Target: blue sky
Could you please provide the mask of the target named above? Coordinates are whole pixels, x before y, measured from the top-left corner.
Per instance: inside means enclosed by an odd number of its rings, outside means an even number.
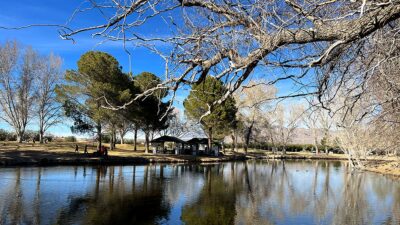
[[[0,43],[4,43],[7,40],[16,40],[21,44],[27,46],[31,46],[43,54],[55,53],[63,58],[63,69],[76,69],[76,63],[81,55],[86,52],[92,50],[97,50],[106,52],[116,57],[122,66],[125,72],[129,72],[129,60],[128,56],[122,47],[122,43],[116,42],[108,42],[98,45],[101,39],[93,39],[89,33],[84,33],[74,37],[75,43],[66,40],[62,40],[59,36],[57,28],[53,27],[37,27],[28,29],[14,30],[8,30],[0,29]],[[7,27],[16,27],[31,24],[65,24],[68,20],[74,11],[82,2],[82,0],[71,0],[67,1],[53,0],[17,0],[15,1],[7,1],[7,4],[2,4],[0,11],[0,26]],[[136,47],[131,44],[128,48],[132,55],[132,72],[135,74],[145,71],[150,72],[162,77],[164,73],[164,61],[157,55],[145,49]],[[142,34],[147,36],[167,34],[168,29],[162,19],[154,19],[147,24],[144,28],[139,28]],[[81,15],[74,19],[70,25],[77,27],[81,27],[102,23],[103,18],[95,12]],[[69,122],[50,128],[49,132],[59,136],[71,135]],[[286,94],[294,91],[287,81],[277,84],[278,90],[278,94]],[[188,91],[181,91],[174,105],[183,112],[182,103]],[[256,70],[252,77],[261,77],[265,76],[266,71],[260,70]],[[5,128],[10,129],[4,122],[0,122],[0,128]],[[37,129],[33,122],[27,129]]]
[[[91,37],[89,33],[79,35],[75,37],[75,42],[60,39],[57,28],[52,27],[37,27],[28,29],[14,30],[8,30],[0,29],[0,44],[8,40],[16,40],[22,45],[27,46],[31,46],[42,54],[54,53],[62,57],[63,61],[63,69],[76,69],[76,63],[81,55],[90,50],[97,50],[106,52],[116,57],[122,66],[125,72],[129,72],[129,59],[122,47],[122,43],[114,42],[109,42],[99,45],[100,39],[95,39]],[[82,1],[78,0],[61,1],[57,0],[42,0],[38,1],[24,0],[8,1],[7,4],[2,4],[0,11],[0,26],[9,27],[16,27],[31,24],[65,24],[74,11]],[[133,56],[132,59],[132,72],[135,74],[146,71],[162,76],[164,72],[164,62],[159,56],[148,51],[142,48],[138,48],[132,45],[128,45],[129,50]],[[99,17],[95,15],[79,16],[72,24],[76,26],[83,26],[100,22]],[[71,135],[68,122],[49,129],[49,132],[58,135]],[[2,121],[0,121],[0,128],[11,129]],[[153,29],[143,32],[160,32],[156,25]],[[28,128],[35,129],[35,125],[31,124]],[[181,105],[178,100],[177,107]],[[183,96],[179,98],[182,100]]]

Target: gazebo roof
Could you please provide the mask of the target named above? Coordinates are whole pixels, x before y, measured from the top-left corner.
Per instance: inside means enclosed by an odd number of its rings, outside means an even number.
[[[169,142],[182,143],[186,143],[186,142],[176,137],[170,136],[162,136],[158,138],[152,140],[151,143],[160,143]]]
[[[188,139],[187,143],[192,144],[208,144],[208,139],[206,138],[193,138],[189,140]]]

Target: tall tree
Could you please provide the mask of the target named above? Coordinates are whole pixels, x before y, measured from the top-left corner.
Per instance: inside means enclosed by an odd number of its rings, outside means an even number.
[[[124,144],[125,142],[125,137],[128,132],[133,130],[133,124],[124,117],[123,116],[117,124],[117,129],[119,134],[120,140],[120,144]]]
[[[62,113],[60,113],[61,106],[56,98],[56,89],[58,85],[60,85],[62,73],[61,70],[61,58],[53,55],[41,58],[42,63],[41,64],[40,72],[36,78],[37,94],[37,109],[39,125],[39,139],[40,143],[43,143],[44,135],[48,128],[55,125],[61,121]]]
[[[226,92],[226,88],[224,87],[222,82],[211,76],[207,76],[203,82],[193,86],[191,91],[184,103],[185,112],[188,118],[190,119],[199,121],[204,131],[208,137],[208,149],[211,150],[214,136],[223,134],[232,129],[230,125],[235,119],[237,109],[235,105],[235,101],[233,97],[229,97],[219,105],[211,107],[212,103],[221,97]],[[211,113],[206,116],[203,116],[210,110]]]
[[[294,104],[287,107],[281,106],[283,105],[278,105],[276,109],[272,113],[270,116],[275,118],[275,120],[268,120],[275,123],[270,125],[270,129],[274,129],[276,130],[270,133],[276,135],[275,139],[282,149],[282,153],[286,155],[286,149],[288,144],[292,140],[296,133],[295,133],[302,119],[302,115],[304,111],[303,105],[296,105]]]
[[[134,121],[136,121],[137,125],[142,129],[145,135],[145,152],[148,153],[149,147],[150,137],[153,136],[154,132],[160,131],[165,129],[168,127],[170,114],[172,110],[169,106],[171,102],[162,102],[162,99],[167,96],[167,92],[163,90],[159,90],[143,98],[139,99],[139,113]],[[139,88],[142,93],[150,89],[155,87],[161,83],[161,80],[156,75],[146,72],[144,72],[134,77],[134,82],[135,86]],[[135,138],[136,140],[136,133]]]
[[[276,95],[276,88],[271,85],[267,85],[267,82],[263,80],[259,80],[257,81],[251,81],[248,85],[244,86],[234,95],[238,109],[238,119],[242,121],[242,125],[244,129],[244,151],[247,153],[248,146],[253,135],[254,128],[258,126],[257,121],[261,121],[262,119],[272,108],[271,101]]]
[[[68,83],[64,85],[58,91],[60,99],[64,104],[65,114],[74,120],[74,124],[71,128],[73,132],[77,132],[84,133],[91,132],[96,134],[99,149],[102,143],[102,134],[104,127],[109,121],[112,111],[103,107],[110,104],[119,104],[132,97],[132,83],[129,77],[121,71],[121,67],[115,58],[108,54],[103,52],[90,51],[81,56],[78,62],[78,71],[71,70],[67,71],[65,79]]]
[[[7,41],[3,46],[0,46],[0,105],[2,113],[1,113],[0,118],[14,128],[17,136],[17,141],[21,143],[23,138],[28,121],[32,118],[33,106],[34,106],[36,90],[34,84],[34,80],[39,71],[39,65],[38,54],[30,48],[24,49],[21,52],[16,42]]]

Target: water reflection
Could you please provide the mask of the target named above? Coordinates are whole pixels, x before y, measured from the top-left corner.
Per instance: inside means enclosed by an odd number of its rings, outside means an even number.
[[[370,173],[351,173],[346,163],[342,162],[312,161],[252,161],[250,162],[238,162],[210,165],[167,165],[88,167],[83,166],[67,167],[4,168],[0,170],[0,224],[400,224],[400,182],[383,176]]]

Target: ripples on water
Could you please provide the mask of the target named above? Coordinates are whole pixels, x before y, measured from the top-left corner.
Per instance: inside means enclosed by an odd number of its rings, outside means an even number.
[[[213,165],[165,165],[96,167],[88,166],[62,167],[4,168],[0,169],[0,224],[178,224],[350,224],[400,224],[400,181],[370,173],[350,173],[347,164],[343,162],[311,161],[263,161],[249,161],[217,164]]]

